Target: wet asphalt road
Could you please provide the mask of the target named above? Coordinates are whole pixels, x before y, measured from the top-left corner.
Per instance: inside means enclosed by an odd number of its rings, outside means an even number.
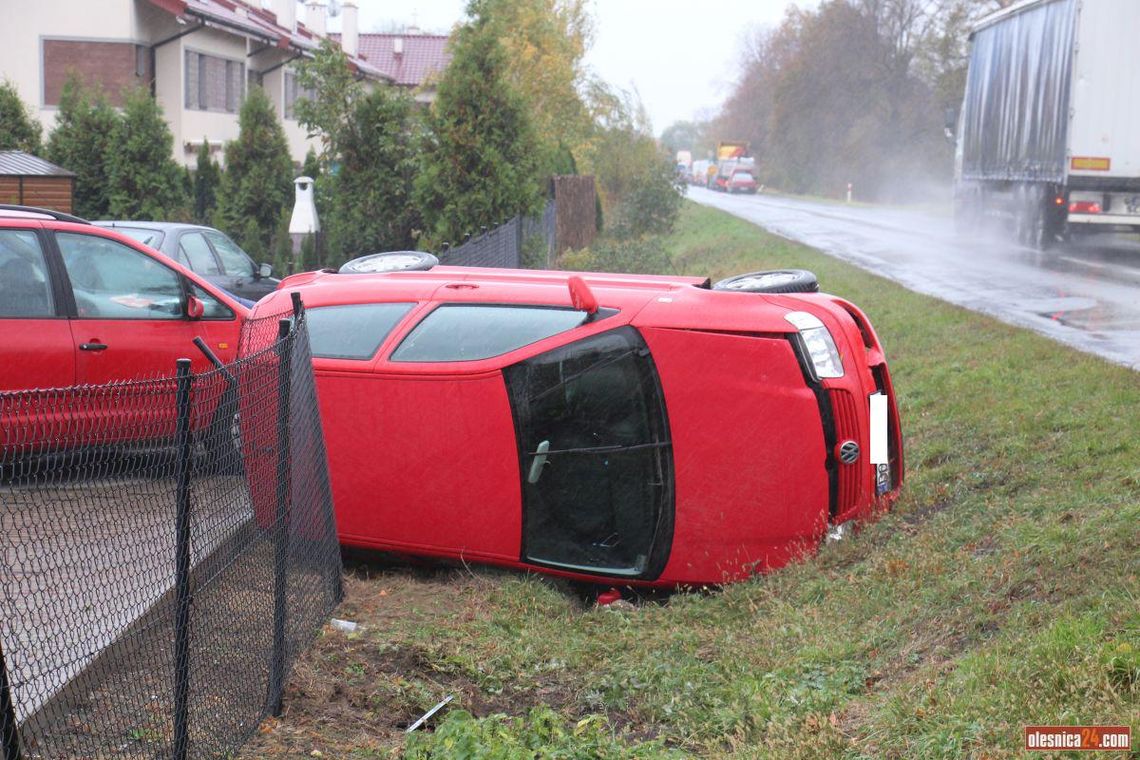
[[[994,237],[962,238],[955,235],[952,219],[904,209],[852,206],[766,195],[728,195],[690,186],[687,196],[696,202],[720,208],[775,233],[816,248],[915,290],[1038,332],[1069,345],[1140,370],[1140,242],[1135,237],[1102,233],[1040,253]]]

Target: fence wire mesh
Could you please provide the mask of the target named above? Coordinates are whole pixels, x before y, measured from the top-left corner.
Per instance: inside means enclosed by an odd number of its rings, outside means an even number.
[[[446,247],[437,254],[440,262],[447,265],[504,268],[543,268],[552,264],[556,233],[556,203],[550,200],[541,215],[530,217],[517,216],[493,229],[484,231],[453,247]]]
[[[238,360],[213,371],[191,375],[186,365],[174,376],[105,386],[0,393],[0,670],[0,756],[5,758],[226,757],[239,748],[266,715],[279,710],[284,680],[294,657],[311,641],[340,597],[340,561],[304,315],[299,312],[280,329],[278,319],[253,320],[244,327]]]

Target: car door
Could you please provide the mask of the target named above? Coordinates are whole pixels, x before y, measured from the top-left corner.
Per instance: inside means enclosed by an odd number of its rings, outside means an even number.
[[[212,246],[219,260],[226,279],[230,284],[227,290],[243,298],[256,301],[273,290],[277,282],[269,278],[261,278],[254,262],[246,253],[225,235],[215,230],[204,230],[203,234]]]
[[[4,333],[3,347],[0,351],[0,391],[21,389],[66,387],[75,383],[75,353],[70,327],[43,244],[43,233],[34,229],[0,229],[0,329]]]
[[[183,357],[195,360],[196,368],[204,368],[204,359],[192,342],[195,332],[186,316],[185,293],[181,274],[157,258],[112,239],[92,234],[57,231],[55,237],[74,303],[72,332],[76,353],[76,377],[80,384],[100,384],[120,380],[174,374],[176,360]]]
[[[663,398],[653,363],[643,340],[634,328],[622,327],[534,357],[504,370],[519,437],[523,498],[523,561],[572,571],[642,579],[656,578],[665,567],[672,539],[673,501],[673,458]]]
[[[178,260],[193,271],[215,285],[222,288],[228,292],[233,293],[233,278],[226,275],[223,271],[220,263],[202,230],[186,230],[181,233],[178,239]]]

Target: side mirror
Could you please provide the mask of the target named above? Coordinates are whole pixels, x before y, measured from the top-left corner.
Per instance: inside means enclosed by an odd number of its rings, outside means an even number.
[[[271,277],[273,270],[271,265],[267,263],[261,263],[256,271],[256,279],[268,278]]]
[[[568,278],[568,286],[573,307],[577,310],[583,311],[592,316],[597,313],[599,306],[597,299],[587,284],[580,276],[573,275]]]
[[[205,310],[204,302],[192,295],[188,297],[186,308],[186,314],[189,319],[194,320],[200,319],[204,316]]]

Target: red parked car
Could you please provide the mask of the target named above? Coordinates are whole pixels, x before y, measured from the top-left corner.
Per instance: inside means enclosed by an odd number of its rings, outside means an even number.
[[[817,545],[830,527],[867,518],[890,504],[904,475],[900,426],[884,353],[867,318],[853,304],[820,292],[812,274],[798,270],[750,274],[711,285],[698,278],[441,267],[427,254],[395,253],[364,257],[335,272],[313,272],[290,276],[252,311],[255,317],[287,312],[292,291],[301,293],[307,313],[340,538],[343,545],[540,571],[583,581],[654,586],[722,583],[780,566]]]
[[[112,381],[173,375],[177,358],[192,358],[194,372],[212,368],[193,340],[199,336],[225,362],[236,357],[240,328],[248,313],[235,299],[189,270],[127,236],[88,224],[85,220],[52,211],[15,206],[0,206],[0,324],[4,329],[3,347],[0,351],[0,391],[104,384]],[[80,437],[83,431],[73,426],[69,433]],[[52,441],[22,442],[50,446]]]

